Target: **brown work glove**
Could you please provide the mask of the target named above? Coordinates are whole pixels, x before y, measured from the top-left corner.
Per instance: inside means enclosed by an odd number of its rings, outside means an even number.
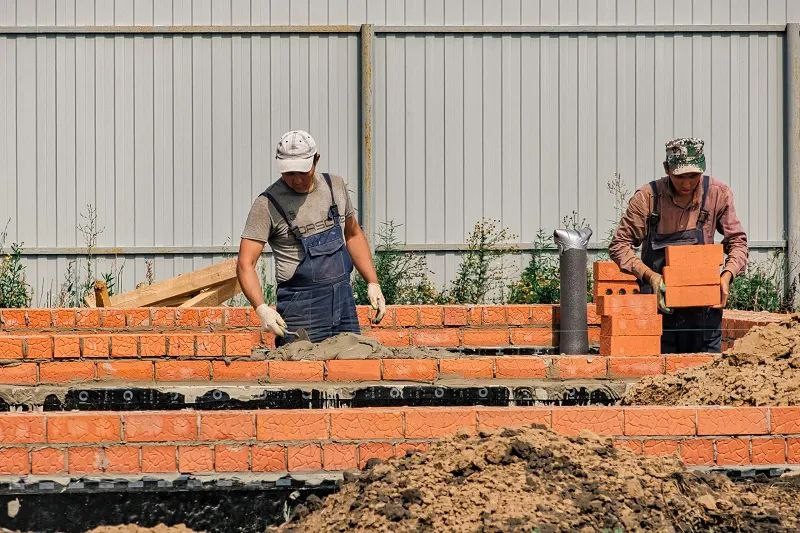
[[[647,275],[646,280],[651,287],[653,292],[657,297],[657,304],[660,311],[665,314],[672,314],[672,310],[665,305],[666,286],[661,275],[651,270]]]

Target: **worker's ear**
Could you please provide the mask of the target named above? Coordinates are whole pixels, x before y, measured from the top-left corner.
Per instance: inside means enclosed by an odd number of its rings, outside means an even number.
[[[320,154],[318,153],[317,152],[314,156],[314,164],[315,166],[318,162],[320,158]]]

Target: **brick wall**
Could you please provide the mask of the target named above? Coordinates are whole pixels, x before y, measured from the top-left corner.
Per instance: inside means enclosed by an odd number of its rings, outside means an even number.
[[[517,408],[460,407],[447,408],[227,411],[0,413],[0,475],[191,473],[224,473],[339,470],[362,466],[370,458],[404,454],[407,449],[424,448],[433,440],[463,432],[541,424],[561,434],[572,435],[585,430],[612,437],[618,445],[645,454],[661,455],[678,454],[688,465],[748,465],[800,463],[800,407],[593,407]]]

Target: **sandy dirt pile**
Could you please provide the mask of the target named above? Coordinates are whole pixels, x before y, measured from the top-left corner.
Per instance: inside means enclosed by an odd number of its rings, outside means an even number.
[[[161,524],[150,528],[137,526],[132,524],[128,524],[124,525],[104,526],[99,526],[86,533],[194,533],[194,530],[191,529],[182,524],[180,524],[173,526],[168,526]]]
[[[268,352],[266,356],[267,359],[292,361],[305,360],[365,359],[404,358],[410,359],[455,357],[453,353],[443,349],[432,349],[421,347],[390,348],[382,345],[379,341],[365,336],[351,333],[343,333],[316,343],[299,340]]]
[[[697,404],[745,406],[772,405],[800,405],[800,315],[794,315],[779,323],[773,323],[753,329],[735,343],[734,347],[709,364],[670,375],[652,376],[641,380],[627,392],[622,403],[629,405],[693,405]]]
[[[491,435],[459,436],[434,444],[427,453],[415,453],[383,463],[375,461],[362,473],[343,485],[343,490],[322,501],[314,500],[297,509],[294,521],[280,527],[281,531],[341,531],[358,530],[381,531],[574,531],[649,530],[666,531],[728,530],[791,531],[800,526],[800,512],[796,504],[800,492],[773,487],[736,485],[724,476],[684,471],[676,458],[646,458],[612,446],[611,442],[588,434],[575,437],[561,437],[545,429],[529,428],[522,430],[507,430]]]

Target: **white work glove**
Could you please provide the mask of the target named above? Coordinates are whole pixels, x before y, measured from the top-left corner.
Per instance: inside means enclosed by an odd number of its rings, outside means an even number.
[[[283,337],[287,328],[285,321],[276,310],[264,303],[260,305],[256,308],[256,312],[260,318],[262,329],[271,331],[277,336]]]
[[[367,292],[369,301],[372,308],[377,311],[376,315],[372,322],[376,324],[380,323],[386,312],[386,308],[385,299],[379,284],[377,283],[369,283],[367,287]]]

